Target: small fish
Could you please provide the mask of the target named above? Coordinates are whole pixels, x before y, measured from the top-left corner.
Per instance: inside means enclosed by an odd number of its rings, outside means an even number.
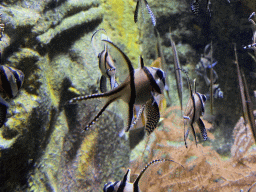
[[[0,87],[0,93],[3,99],[10,99],[16,96],[22,85],[24,80],[24,76],[23,72],[17,69],[3,65],[1,65],[0,68],[0,76],[1,80]]]
[[[112,89],[118,86],[118,85],[115,79],[116,70],[113,59],[109,53],[108,47],[105,43],[104,48],[104,50],[98,54],[99,63],[99,67],[101,71],[102,75],[100,81],[100,90],[102,93],[107,92],[107,78],[109,79],[111,88]],[[105,32],[107,32],[103,29],[98,29],[100,30],[95,31],[93,35],[92,34],[91,42],[94,48],[95,47],[93,41],[96,34],[101,30],[102,30]]]
[[[155,128],[160,118],[158,105],[155,100],[155,95],[162,94],[165,86],[165,73],[161,69],[152,67],[145,67],[141,56],[141,65],[139,69],[134,70],[130,60],[115,44],[107,40],[102,40],[112,46],[120,52],[126,63],[128,67],[129,71],[129,75],[124,82],[117,87],[105,93],[88,95],[89,96],[82,96],[71,99],[68,103],[73,103],[77,101],[80,101],[97,98],[100,99],[107,99],[104,105],[95,117],[90,122],[86,127],[85,130],[89,127],[91,127],[104,111],[108,106],[110,104],[118,99],[122,99],[127,105],[128,113],[128,121],[126,131],[129,131],[132,122],[134,105],[141,105],[145,104],[146,114],[147,119],[146,126],[146,130],[149,135]]]
[[[0,14],[0,40],[1,42],[4,30],[5,25],[2,23],[2,14]]]
[[[0,113],[0,127],[2,127],[6,120],[6,118],[7,110],[9,106],[7,102],[3,99],[11,99],[15,97],[20,89],[22,85],[24,80],[24,76],[23,72],[17,69],[3,65],[1,65],[0,68]]]
[[[149,166],[154,164],[157,163],[167,162],[166,161],[177,163],[175,161],[167,159],[157,159],[159,160],[154,160],[147,164],[136,179],[134,183],[131,183],[130,181],[130,177],[131,171],[129,168],[126,174],[124,176],[122,181],[110,182],[105,184],[103,190],[103,192],[141,192],[141,190],[139,188],[139,183],[140,179],[143,175],[145,171],[149,168]],[[181,166],[184,168],[182,165]]]
[[[174,65],[175,73],[176,83],[178,91],[179,100],[180,100],[181,111],[183,111],[182,96],[183,89],[183,85],[181,73],[180,67],[180,63],[177,50],[176,51],[176,46],[174,41],[173,40],[171,36],[171,31],[170,33],[171,45],[172,47],[174,59]]]
[[[204,140],[207,140],[207,134],[204,123],[203,122],[200,117],[201,116],[202,116],[205,110],[205,108],[206,96],[197,92],[196,91],[195,79],[194,82],[194,94],[192,91],[191,85],[189,82],[189,78],[188,81],[190,93],[190,98],[188,102],[183,116],[184,120],[188,121],[191,127],[195,142],[197,146],[197,143],[195,131],[193,124],[196,123],[197,123],[201,132],[201,134]],[[189,132],[189,128],[186,133],[184,135],[185,146],[187,147],[186,139],[187,139]]]
[[[158,68],[162,68],[165,71],[166,75],[166,86],[165,88],[167,97],[170,103],[171,100],[169,90],[168,72],[167,65],[165,60],[162,48],[161,43],[159,31],[155,28],[154,29],[157,36],[157,42],[156,47],[157,57],[155,61],[157,61],[159,57],[160,63],[160,67]]]
[[[191,10],[194,15],[198,16],[199,14],[199,0],[192,0],[191,4],[190,8],[191,6]]]
[[[151,9],[147,1],[148,0],[137,0],[137,2],[135,10],[134,18],[134,22],[137,23],[138,19],[138,15],[140,3],[142,8],[143,5],[146,6],[148,13],[150,16],[154,27],[155,25],[156,27],[156,19],[152,11],[151,10]],[[143,7],[142,9],[142,13],[144,14]]]
[[[253,134],[254,139],[256,142],[256,128],[255,121],[253,113],[253,106],[250,98],[246,80],[245,79],[243,72],[241,76],[241,73],[240,68],[238,63],[238,59],[236,47],[236,44],[234,44],[235,58],[235,63],[237,67],[238,80],[239,84],[240,91],[242,104],[244,121],[245,121],[245,124],[249,123],[249,126]]]
[[[206,5],[206,9],[202,9],[202,7],[200,10],[200,5],[199,0],[192,0],[191,3],[190,7],[193,14],[197,16],[200,16],[198,15],[202,12],[200,11],[205,11],[205,10],[207,11],[209,16],[211,17],[211,12],[210,7],[211,3],[210,0],[207,0]]]
[[[255,16],[255,12],[254,12],[249,16],[248,20],[252,23],[253,36],[252,37],[252,44],[247,46],[249,47],[247,48],[253,49],[255,52],[256,50],[255,46],[256,42],[256,24],[252,18]],[[245,46],[244,49],[248,47],[246,46]]]
[[[224,97],[224,93],[223,92],[219,86],[219,84],[213,84],[213,97],[216,99],[223,98]],[[208,93],[206,94],[207,100],[210,100],[210,94]]]

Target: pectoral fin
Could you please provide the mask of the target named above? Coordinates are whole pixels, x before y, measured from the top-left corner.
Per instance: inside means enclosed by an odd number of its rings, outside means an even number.
[[[139,4],[140,0],[137,0],[137,2],[134,15],[134,22],[137,23],[138,19],[138,18]]]
[[[207,136],[207,132],[205,128],[205,126],[202,120],[199,118],[199,121],[198,119],[197,123],[200,129],[202,137],[203,137],[204,141],[206,141],[208,137]]]
[[[160,117],[159,108],[157,103],[154,99],[153,97],[152,99],[147,102],[146,105],[146,119],[147,117],[146,126],[146,130],[148,135],[152,132],[153,132],[157,125],[159,121]]]
[[[103,75],[102,74],[100,81],[100,91],[103,93],[107,92],[107,78]]]

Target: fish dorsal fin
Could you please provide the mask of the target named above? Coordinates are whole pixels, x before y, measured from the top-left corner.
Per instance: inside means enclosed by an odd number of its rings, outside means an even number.
[[[105,29],[101,28],[101,29],[96,30],[93,34],[91,38],[91,44],[95,52],[96,56],[98,56],[98,52],[100,51],[98,51],[94,41],[94,39],[96,35],[99,31],[104,31],[107,35],[107,31],[106,33]],[[104,50],[106,50],[107,49],[105,44],[104,46]]]
[[[101,40],[111,45],[121,54],[127,65],[129,71],[130,83],[131,96],[130,100],[128,104],[129,105],[128,114],[128,126],[126,130],[126,131],[129,130],[130,127],[132,123],[133,113],[133,106],[135,102],[136,92],[135,88],[134,75],[134,69],[130,60],[126,54],[112,42],[108,40]]]
[[[138,189],[139,187],[138,185],[140,180],[144,173],[149,167],[151,165],[156,164],[154,163],[159,163],[167,161],[176,163],[180,165],[180,164],[172,160],[168,159],[156,159],[158,160],[154,160],[148,163],[140,173],[138,177],[136,179],[134,183],[134,189]],[[182,165],[181,166],[184,168]]]
[[[130,181],[130,174],[131,170],[129,168],[124,176],[123,180],[122,180],[118,189],[117,192],[124,192],[124,189],[128,181],[129,183]]]
[[[144,67],[144,61],[142,56],[140,56],[139,61],[140,59],[139,64],[140,62],[140,68],[143,69]]]

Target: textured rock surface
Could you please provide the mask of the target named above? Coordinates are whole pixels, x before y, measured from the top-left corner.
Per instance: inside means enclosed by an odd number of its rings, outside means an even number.
[[[133,17],[136,1],[132,0],[25,0],[2,0],[0,4],[0,9],[3,21],[6,25],[4,35],[0,44],[2,55],[2,63],[22,70],[25,75],[25,81],[22,89],[16,98],[9,101],[8,120],[0,130],[0,191],[80,191],[101,191],[104,183],[110,180],[119,180],[123,175],[123,168],[127,168],[128,161],[138,159],[145,147],[145,140],[130,154],[129,141],[123,137],[117,136],[123,127],[122,117],[116,114],[125,109],[119,109],[118,105],[110,106],[97,123],[90,131],[82,132],[83,128],[99,108],[99,102],[95,101],[81,103],[73,105],[65,105],[70,98],[83,94],[98,93],[100,73],[96,56],[90,42],[92,34],[96,29],[105,28],[110,39],[118,45],[129,57],[136,68],[139,54],[143,55],[146,65],[150,65],[156,58],[156,40],[150,19],[144,13],[145,19],[139,12],[139,21],[137,25],[133,21]],[[191,77],[198,79],[198,90],[203,93],[207,92],[202,79],[197,77],[193,70],[200,59],[200,55],[211,38],[216,46],[214,57],[218,62],[215,68],[219,76],[219,83],[224,92],[224,99],[215,102],[216,115],[213,123],[215,128],[215,138],[214,149],[223,154],[229,153],[232,141],[231,132],[240,113],[235,67],[232,61],[234,59],[232,42],[237,42],[239,48],[250,43],[252,33],[248,17],[255,8],[255,1],[226,1],[220,0],[212,1],[212,19],[205,17],[196,18],[190,11],[190,0],[175,1],[159,0],[147,0],[157,19],[157,27],[160,33],[164,53],[168,67],[171,96],[171,105],[179,105],[178,96],[174,79],[173,56],[169,36],[169,27],[171,29],[180,59],[181,65],[190,72]],[[247,74],[255,69],[248,54],[240,50],[239,55],[246,63],[239,61]],[[184,82],[184,104],[188,97],[187,88]],[[153,133],[148,143],[152,143],[155,138]],[[250,83],[250,89],[254,88],[255,83]]]
[[[102,6],[100,1],[77,1],[73,0],[65,1],[4,1],[1,5],[2,20],[6,24],[4,37],[0,43],[2,53],[2,63],[15,67],[23,71],[25,75],[25,81],[22,90],[14,100],[10,101],[9,118],[5,125],[0,130],[0,189],[6,191],[18,190],[35,191],[65,191],[72,190],[99,191],[110,178],[114,180],[119,179],[123,174],[121,169],[129,160],[129,152],[128,141],[124,137],[120,138],[118,134],[123,128],[123,122],[121,117],[107,110],[92,131],[82,132],[84,126],[96,113],[98,102],[83,103],[75,105],[66,105],[67,101],[73,97],[82,94],[89,94],[98,92],[98,80],[100,76],[97,59],[90,43],[93,32],[98,28],[109,27],[103,16],[107,6],[113,6],[109,3]],[[129,40],[124,36],[124,32],[120,32],[117,36],[116,44],[121,44],[125,52],[134,47],[132,43],[129,48],[125,45]],[[108,19],[112,20],[116,16],[112,7],[107,15]],[[125,31],[125,26],[115,26],[107,31],[114,32],[117,27]],[[123,17],[118,20],[119,25],[123,24]],[[131,33],[130,38],[136,37],[136,33]],[[118,3],[124,7],[126,3]],[[116,106],[114,111],[118,111]],[[126,40],[125,44],[122,40]]]

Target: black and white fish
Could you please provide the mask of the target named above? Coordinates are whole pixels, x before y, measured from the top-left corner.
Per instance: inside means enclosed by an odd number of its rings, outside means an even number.
[[[130,182],[130,177],[131,171],[129,168],[126,174],[124,176],[122,181],[110,182],[105,184],[103,190],[103,192],[141,192],[140,188],[139,187],[139,183],[140,179],[143,175],[145,171],[149,168],[149,166],[154,164],[157,163],[169,161],[169,162],[173,162],[177,163],[175,161],[167,159],[161,159],[157,160],[154,160],[147,164],[133,183]],[[183,167],[182,164],[181,166]]]
[[[192,0],[191,4],[190,8],[191,6],[191,10],[194,15],[198,16],[199,12],[199,0]]]
[[[211,12],[210,7],[211,3],[210,0],[207,0],[206,3],[206,8],[201,8],[203,7],[201,2],[200,4],[199,1],[200,0],[192,0],[191,3],[190,7],[193,14],[197,16],[203,12],[205,13],[206,11],[208,15],[211,16]]]
[[[156,26],[156,19],[147,1],[148,0],[137,0],[137,2],[134,15],[134,22],[137,23],[138,19],[139,6],[143,7],[142,8],[142,14],[144,14],[143,6],[144,7],[146,7],[149,15],[150,15],[153,25]]]
[[[99,63],[99,67],[101,71],[102,75],[100,81],[100,90],[102,93],[107,92],[107,78],[108,80],[109,78],[111,90],[112,89],[118,86],[118,85],[115,78],[116,70],[113,59],[109,53],[109,50],[107,45],[105,42],[104,46],[104,50],[99,53],[98,55]],[[103,29],[98,29],[100,30],[95,31],[93,35],[92,34],[91,42],[94,48],[94,44],[93,41],[96,34],[101,30],[105,32],[107,32]]]
[[[128,120],[126,130],[127,131],[129,130],[132,123],[133,117],[133,113],[134,105],[145,105],[146,115],[147,120],[146,125],[146,130],[149,135],[154,129],[155,129],[160,117],[158,104],[155,100],[155,96],[163,93],[165,86],[165,79],[166,77],[164,71],[158,68],[152,67],[148,67],[144,66],[143,60],[141,57],[141,65],[139,69],[134,70],[130,60],[115,44],[107,40],[102,40],[112,46],[119,51],[126,63],[129,70],[129,75],[124,82],[117,87],[105,93],[98,94],[94,94],[90,95],[77,97],[70,100],[69,103],[74,103],[77,101],[82,101],[92,99],[105,99],[106,101],[104,105],[93,119],[89,123],[85,128],[85,130],[89,127],[91,127],[109,105],[116,100],[121,99],[126,103],[128,111]]]
[[[3,65],[1,65],[0,68],[0,113],[0,127],[4,124],[6,120],[6,115],[9,104],[3,99],[11,99],[15,97],[20,89],[22,85],[24,80],[24,76],[23,72],[17,69]]]
[[[201,134],[204,140],[207,140],[207,134],[204,123],[203,122],[200,117],[204,114],[205,108],[206,96],[196,91],[195,79],[194,82],[194,92],[192,92],[191,84],[189,82],[189,78],[188,81],[189,87],[190,93],[190,98],[187,104],[186,108],[184,112],[184,116],[182,117],[185,119],[183,120],[188,122],[192,130],[193,135],[196,143],[197,144],[196,136],[195,131],[193,124],[196,123],[197,123],[201,132]],[[187,147],[186,139],[187,139],[189,132],[189,128],[184,134],[184,139],[186,147]]]

